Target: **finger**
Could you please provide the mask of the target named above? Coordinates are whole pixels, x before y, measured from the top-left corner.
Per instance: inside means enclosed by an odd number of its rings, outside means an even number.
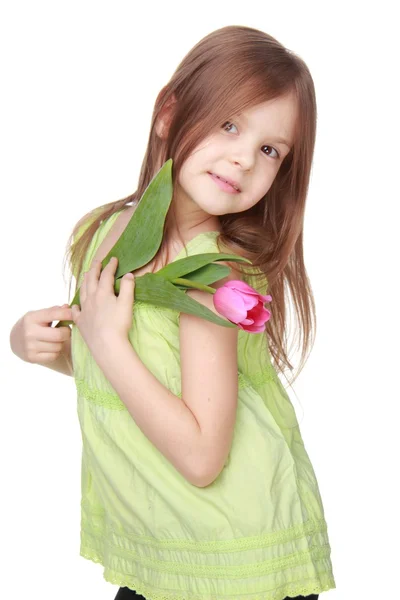
[[[67,315],[66,317],[64,316],[59,320],[70,320],[71,314],[71,308],[69,304],[65,304],[61,307],[62,309],[62,313],[63,315]]]
[[[114,290],[115,277],[115,273],[117,268],[118,263],[118,259],[116,257],[112,257],[103,270],[99,281],[98,286],[104,290],[109,290],[110,288]]]
[[[101,265],[102,265],[101,261],[96,259],[92,261],[91,267],[85,276],[86,282],[86,286],[85,290],[87,296],[88,295],[95,293],[97,289],[101,270]]]
[[[38,341],[49,342],[64,342],[71,337],[71,332],[70,327],[66,326],[58,328],[48,327],[41,327],[35,332],[35,336]],[[67,320],[71,320],[70,318]]]
[[[41,309],[35,312],[34,318],[32,314],[32,320],[37,323],[41,325],[51,325],[54,321],[65,320],[69,320],[70,316],[70,308],[64,308],[61,306],[53,306],[53,307]]]
[[[134,300],[135,278],[132,273],[127,273],[122,277],[121,282],[120,289],[118,297],[118,300],[124,304],[130,307],[134,304]]]
[[[63,342],[59,342],[51,341],[46,342],[38,341],[37,345],[36,346],[36,352],[39,354],[45,352],[59,352],[62,350],[63,346]]]

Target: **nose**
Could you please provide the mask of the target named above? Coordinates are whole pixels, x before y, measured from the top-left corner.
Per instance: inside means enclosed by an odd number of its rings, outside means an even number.
[[[242,144],[241,146],[235,146],[235,148],[231,154],[231,162],[245,171],[249,170],[254,166],[255,158],[255,154],[254,149],[247,145]]]

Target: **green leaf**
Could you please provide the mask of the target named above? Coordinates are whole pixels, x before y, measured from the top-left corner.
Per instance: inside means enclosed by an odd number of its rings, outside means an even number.
[[[220,265],[211,263],[193,271],[191,273],[185,274],[185,278],[202,284],[209,285],[218,281],[222,279],[228,275],[231,269],[224,265]]]
[[[118,258],[118,266],[114,277],[118,278],[145,265],[152,260],[161,245],[165,220],[172,198],[173,191],[172,176],[172,159],[169,159],[163,166],[149,184],[139,202],[128,224],[119,238],[102,262],[102,269],[106,266],[113,255]]]
[[[212,267],[211,263],[219,261],[244,262],[251,263],[251,261],[237,255],[220,253],[203,253],[183,258],[173,262],[153,274],[161,275],[164,278],[170,280],[179,278],[184,276],[188,279],[195,280],[194,273],[200,273],[200,269],[208,265]],[[223,265],[215,265],[213,266],[222,269],[228,269],[228,271],[221,271],[221,276],[210,281],[208,274],[204,281],[199,279],[199,282],[207,284],[212,283],[226,276],[230,268]],[[78,289],[70,305],[76,304],[80,305],[80,289]],[[119,287],[114,287],[115,292],[119,292]],[[119,281],[125,273],[115,279]],[[136,283],[142,278],[137,277]],[[214,271],[210,271],[214,275]]]
[[[156,272],[169,280],[171,280],[182,277],[208,264],[218,261],[245,262],[252,264],[251,261],[235,254],[218,253],[202,253],[183,258],[170,263],[158,271]]]

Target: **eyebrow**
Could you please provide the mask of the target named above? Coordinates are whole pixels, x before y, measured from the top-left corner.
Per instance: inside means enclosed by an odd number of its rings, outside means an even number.
[[[272,137],[268,136],[269,139],[274,142],[284,144],[290,151],[291,147],[289,141],[284,138],[280,137]],[[243,113],[237,113],[237,116],[241,119],[247,121]]]
[[[284,144],[285,145],[290,149],[290,146],[288,141],[282,138],[278,137],[276,138],[271,138],[271,140],[275,142]]]

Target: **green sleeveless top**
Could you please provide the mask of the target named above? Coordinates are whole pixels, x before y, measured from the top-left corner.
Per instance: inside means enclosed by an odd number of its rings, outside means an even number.
[[[141,431],[91,355],[77,327],[72,325],[71,348],[77,396],[77,409],[82,436],[81,507],[81,534],[80,555],[104,566],[103,577],[108,582],[135,590],[149,600],[226,600],[239,597],[243,600],[281,600],[288,596],[315,594],[336,587],[332,570],[327,526],[317,481],[302,439],[293,406],[271,363],[264,334],[253,334],[238,330],[238,407],[232,447],[223,470],[211,485],[201,488],[190,484]],[[179,341],[179,312],[135,301],[129,340],[139,357],[166,388],[181,397]],[[218,251],[217,232],[205,232],[192,239],[174,260],[198,253]],[[95,252],[116,219],[120,210],[100,225],[89,246],[78,283],[89,268]]]

